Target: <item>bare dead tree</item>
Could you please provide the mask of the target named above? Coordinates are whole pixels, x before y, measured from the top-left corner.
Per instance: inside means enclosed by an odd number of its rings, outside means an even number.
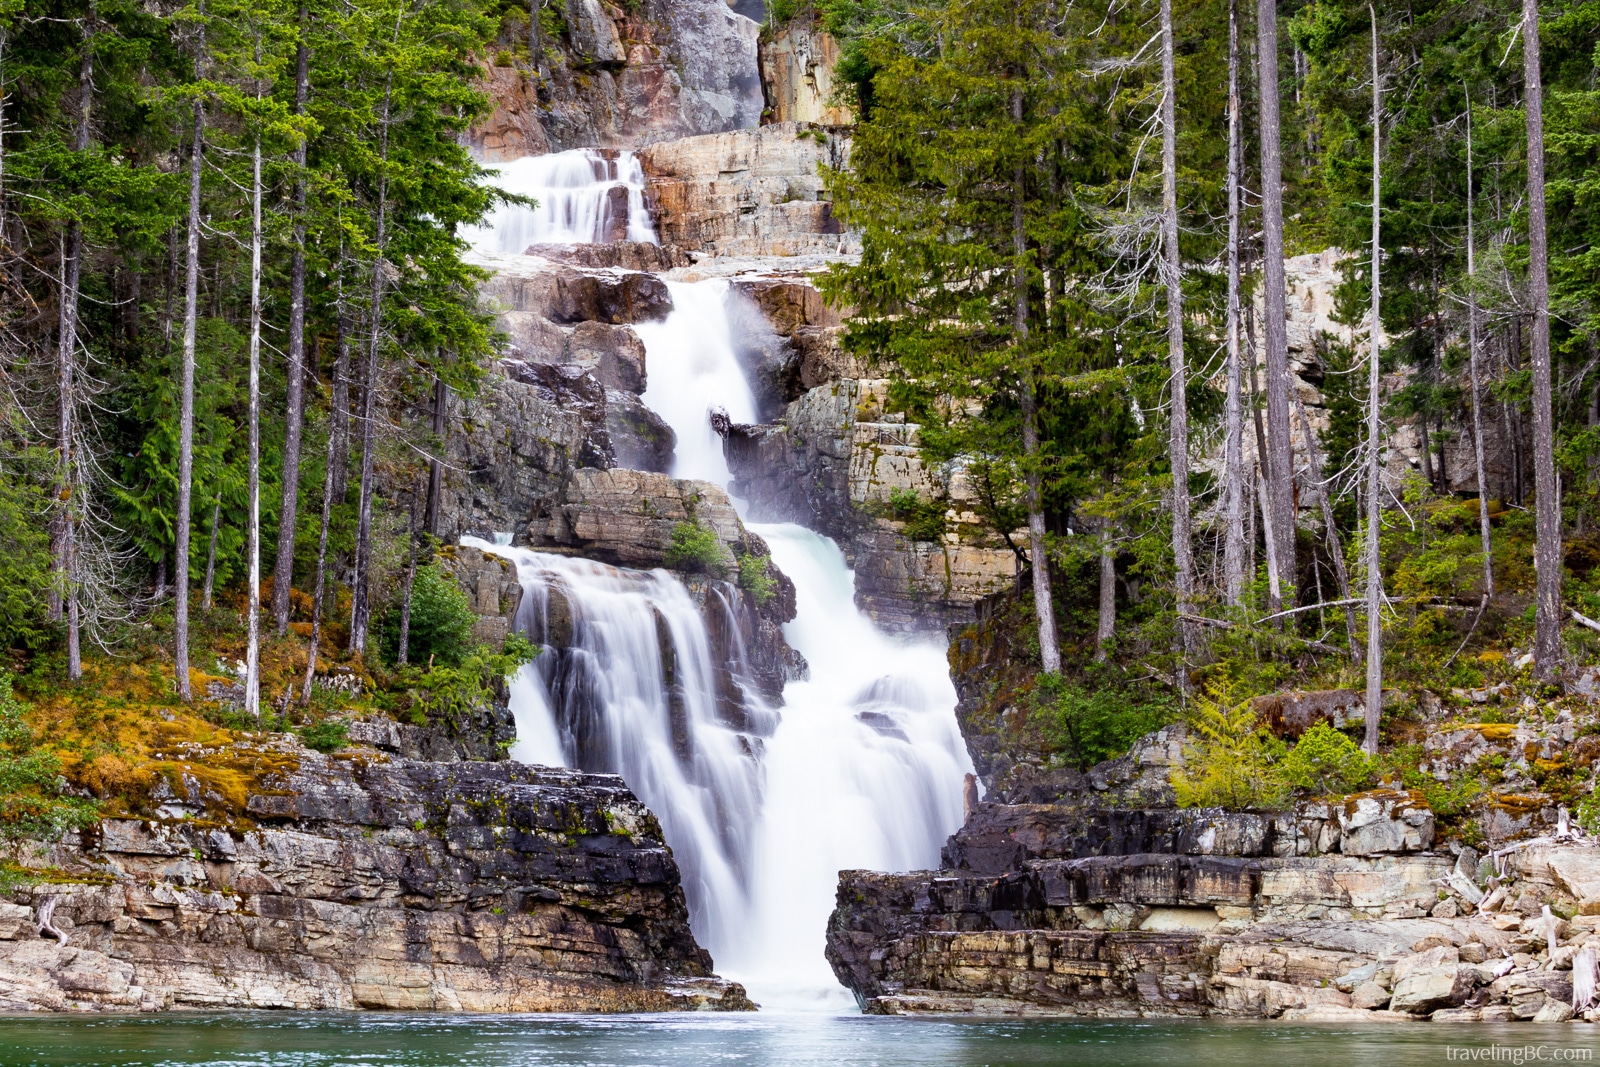
[[[1224,462],[1225,521],[1224,538],[1224,600],[1231,605],[1239,604],[1244,582],[1245,549],[1244,544],[1245,481],[1242,457],[1242,404],[1240,254],[1240,149],[1239,48],[1236,0],[1229,0],[1228,143],[1227,351]]]
[[[1163,209],[1162,214],[1163,278],[1166,294],[1166,326],[1169,360],[1171,408],[1169,423],[1169,460],[1172,472],[1172,531],[1179,626],[1180,655],[1177,672],[1180,688],[1187,689],[1187,661],[1192,650],[1192,626],[1186,619],[1192,612],[1194,566],[1188,472],[1187,370],[1183,333],[1182,273],[1178,234],[1176,179],[1176,144],[1174,51],[1171,0],[1160,0],[1163,94],[1161,106],[1162,138]]]
[[[1476,481],[1478,493],[1480,532],[1483,560],[1485,604],[1494,594],[1494,575],[1491,530],[1486,479],[1478,341],[1478,305],[1474,287],[1476,276],[1474,214],[1472,121],[1470,91],[1468,89],[1466,119],[1466,174],[1468,329],[1469,364]]]
[[[1367,647],[1364,748],[1369,755],[1378,751],[1382,695],[1382,581],[1380,551],[1381,514],[1379,417],[1381,384],[1380,365],[1381,324],[1380,305],[1381,230],[1380,225],[1381,184],[1381,79],[1375,9],[1369,4],[1372,29],[1372,110],[1373,138],[1371,292],[1367,423],[1368,449],[1366,571]]]
[[[1262,457],[1262,468],[1267,477],[1278,576],[1282,592],[1269,605],[1271,613],[1281,609],[1281,594],[1292,598],[1295,578],[1295,515],[1292,447],[1289,420],[1290,376],[1287,354],[1286,317],[1286,293],[1283,228],[1277,13],[1274,0],[1260,0],[1257,5],[1257,38],[1263,244],[1263,337],[1264,341],[1267,451]]]

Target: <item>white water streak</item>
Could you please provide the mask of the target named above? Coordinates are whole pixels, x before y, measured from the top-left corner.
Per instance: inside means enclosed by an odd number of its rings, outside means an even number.
[[[614,189],[626,190],[626,240],[658,244],[644,201],[645,179],[639,162],[632,152],[619,152],[614,159],[592,148],[521,158],[492,167],[497,171],[487,182],[510,193],[534,197],[538,206],[502,205],[496,208],[481,227],[463,228],[463,236],[476,252],[522,254],[533,244],[604,243],[617,222],[612,199]]]

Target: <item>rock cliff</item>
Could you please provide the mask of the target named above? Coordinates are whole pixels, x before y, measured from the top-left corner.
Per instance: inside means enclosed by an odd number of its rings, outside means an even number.
[[[652,0],[623,6],[596,0],[569,0],[544,6],[553,16],[554,34],[545,26],[531,54],[527,16],[519,10],[504,17],[498,55],[485,74],[494,112],[470,133],[469,142],[486,160],[497,161],[581,147],[633,148],[658,141],[756,126],[764,106],[757,52],[758,25],[719,0]]]
[[[0,1010],[157,1010],[167,1008],[365,1008],[486,1011],[619,1011],[751,1008],[740,987],[713,977],[709,956],[693,942],[676,866],[655,818],[617,778],[503,762],[417,762],[358,747],[327,756],[309,750],[283,735],[244,735],[218,751],[182,753],[193,765],[160,815],[110,819],[36,858],[50,876],[0,905]]]
[[[1568,838],[1543,840],[1483,857],[1468,847],[1433,853],[1432,814],[1400,795],[1371,795],[1279,814],[981,804],[945,850],[946,870],[896,875],[842,871],[826,949],[836,974],[872,1013],[943,1012],[1109,1016],[1207,1015],[1352,1022],[1430,1018],[1440,1021],[1572,1019],[1573,959],[1599,947],[1600,846]]]

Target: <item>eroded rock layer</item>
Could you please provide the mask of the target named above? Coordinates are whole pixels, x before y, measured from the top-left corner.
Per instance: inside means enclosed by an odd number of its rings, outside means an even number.
[[[18,904],[0,903],[0,1011],[84,1009],[291,1008],[505,1011],[635,1011],[751,1008],[741,987],[712,976],[711,959],[693,940],[675,863],[652,813],[615,777],[502,762],[430,763],[392,758],[370,750],[323,756],[281,736],[258,735],[210,756],[212,765],[240,765],[258,783],[243,799],[246,814],[227,824],[213,818],[110,819],[46,856],[62,883],[37,882]],[[213,812],[219,781],[190,781],[192,795],[175,803]],[[40,935],[40,919],[61,933],[61,941]]]

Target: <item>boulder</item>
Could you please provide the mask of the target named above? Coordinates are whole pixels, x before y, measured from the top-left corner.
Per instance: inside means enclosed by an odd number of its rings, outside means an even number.
[[[607,390],[606,426],[612,447],[615,464],[619,467],[645,472],[666,473],[673,463],[676,436],[671,427],[632,392]]]
[[[1327,722],[1336,727],[1342,727],[1362,720],[1364,713],[1364,696],[1349,689],[1307,691],[1287,690],[1256,697],[1251,702],[1258,721],[1269,728],[1276,736],[1287,739],[1297,738],[1317,722]]]
[[[1470,979],[1466,979],[1461,972],[1459,956],[1455,946],[1441,946],[1403,957],[1394,963],[1391,1009],[1414,1014],[1426,1014],[1438,1009],[1459,1005],[1470,992]]]
[[[1435,826],[1434,814],[1418,792],[1379,790],[1349,796],[1338,809],[1339,851],[1354,856],[1387,853],[1425,851],[1433,845]]]
[[[1391,992],[1376,982],[1369,980],[1355,987],[1351,993],[1351,1003],[1352,1007],[1370,1010],[1385,1008],[1389,1005],[1391,998]]]
[[[675,528],[684,523],[696,522],[712,529],[723,548],[722,566],[732,566],[734,545],[744,541],[745,531],[726,493],[711,483],[673,479],[664,474],[624,469],[583,469],[573,472],[563,499],[535,518],[528,531],[532,545],[565,548],[602,561],[630,567],[647,568],[662,566]]]
[[[578,244],[536,244],[526,248],[525,255],[541,257],[550,261],[585,268],[615,268],[633,271],[663,272],[689,265],[689,259],[682,249],[675,246],[619,240],[602,243]]]
[[[566,345],[566,360],[593,372],[605,388],[641,395],[647,387],[646,353],[643,342],[631,328],[586,320],[574,327]]]
[[[666,318],[672,309],[672,299],[665,283],[653,274],[636,272],[586,273],[562,271],[555,275],[555,286],[548,309],[548,318],[557,323],[598,322],[616,324],[656,321]]]

